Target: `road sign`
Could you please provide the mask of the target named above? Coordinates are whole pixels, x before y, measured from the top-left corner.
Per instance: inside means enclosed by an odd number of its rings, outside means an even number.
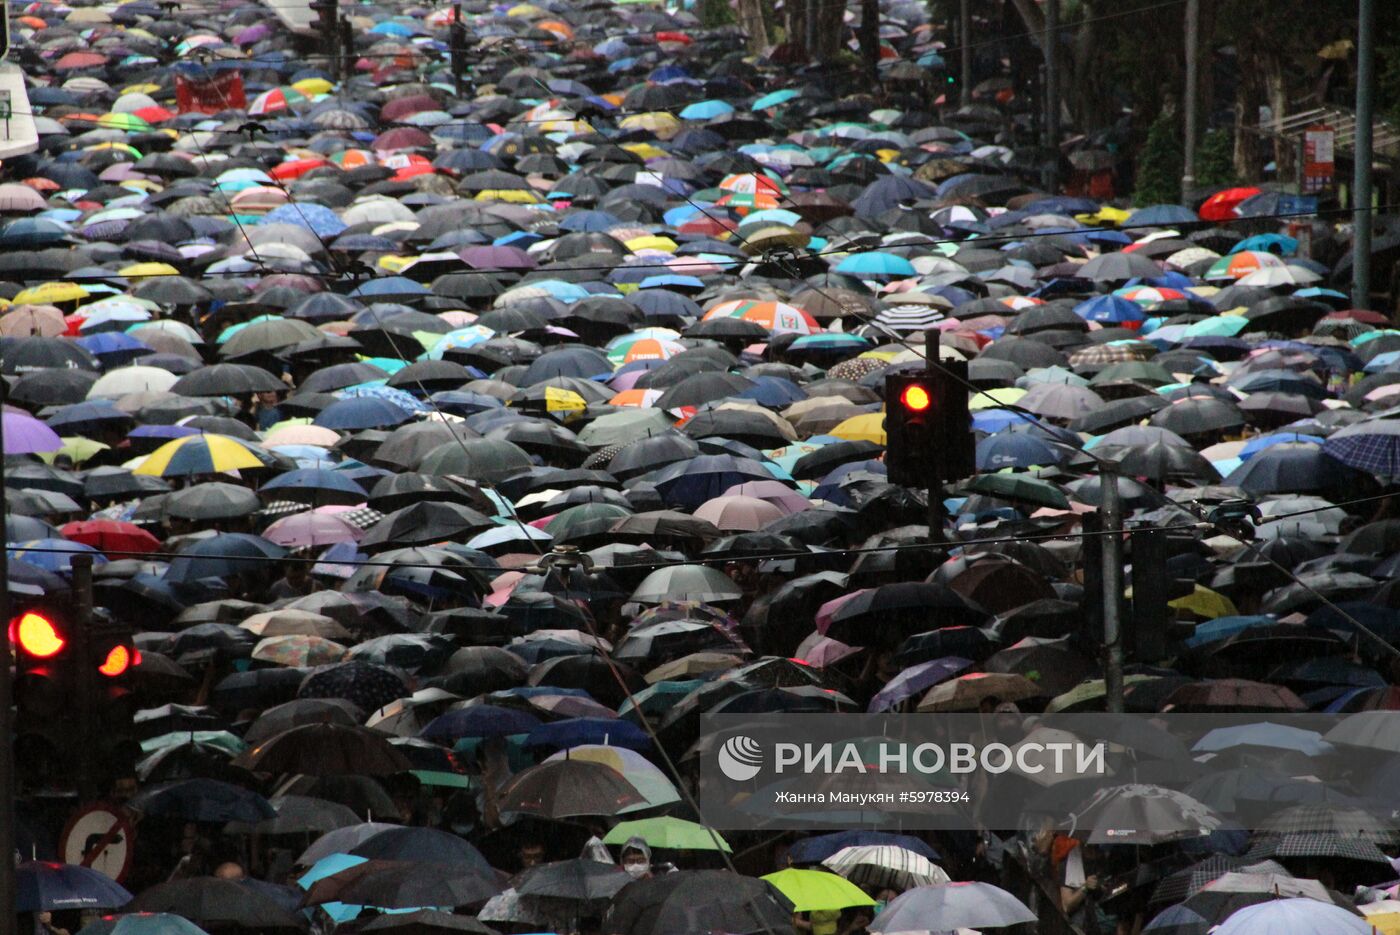
[[[1303,188],[1304,193],[1319,192],[1331,186],[1335,175],[1335,129],[1326,125],[1315,125],[1307,128],[1304,133]]]
[[[91,805],[80,810],[70,821],[60,837],[59,845],[61,859],[66,863],[83,865],[98,871],[118,882],[122,882],[130,871],[133,857],[133,843],[134,829],[130,821],[113,806]]]

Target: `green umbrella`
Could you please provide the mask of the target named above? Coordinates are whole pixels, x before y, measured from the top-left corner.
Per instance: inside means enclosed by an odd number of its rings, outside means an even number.
[[[169,747],[176,746],[186,743],[203,743],[218,747],[235,755],[242,752],[248,746],[235,735],[227,731],[176,731],[141,741],[142,752],[149,753]]]
[[[1063,711],[1071,711],[1103,698],[1107,692],[1103,678],[1082,682],[1074,688],[1052,699],[1046,707],[1046,713],[1055,713]],[[1124,687],[1149,681],[1156,677],[1140,674],[1131,674],[1124,677]]]
[[[589,447],[596,448],[611,445],[623,446],[640,439],[666,433],[672,425],[672,420],[661,410],[649,408],[635,408],[607,414],[596,419],[579,432],[578,440]]]
[[[732,853],[732,848],[724,839],[701,824],[668,816],[621,822],[612,828],[604,838],[604,844],[622,845],[632,837],[640,837],[652,848],[672,850],[716,850],[716,840],[720,850]]]
[[[1039,507],[1066,509],[1070,507],[1068,499],[1058,487],[1046,481],[1028,477],[1023,474],[996,474],[980,474],[965,486],[965,491],[979,493],[1005,500],[1021,502]]]
[[[823,870],[789,868],[760,877],[776,888],[793,903],[795,912],[833,911],[855,906],[871,906],[876,902],[857,886],[839,875]]]

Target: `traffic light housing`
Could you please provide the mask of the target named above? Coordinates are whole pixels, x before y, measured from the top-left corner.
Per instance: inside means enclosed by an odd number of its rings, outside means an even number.
[[[92,770],[97,767],[115,765],[131,757],[132,748],[139,749],[132,722],[134,708],[127,682],[132,668],[140,659],[129,628],[98,616],[80,627],[78,617],[66,600],[46,599],[26,608],[10,620],[9,633],[15,660],[15,759],[22,784],[30,788],[55,788],[74,784],[89,797],[97,792]]]
[[[885,461],[891,482],[907,487],[928,488],[975,473],[974,441],[971,431],[966,378],[966,363],[945,361],[937,370],[903,373],[887,376],[885,383],[885,427],[887,438]]]

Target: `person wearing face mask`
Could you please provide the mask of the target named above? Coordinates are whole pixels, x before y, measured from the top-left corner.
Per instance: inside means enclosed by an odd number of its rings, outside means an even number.
[[[622,849],[620,857],[620,864],[633,880],[649,879],[652,875],[652,865],[651,850],[649,846],[641,837],[633,836],[626,841]]]

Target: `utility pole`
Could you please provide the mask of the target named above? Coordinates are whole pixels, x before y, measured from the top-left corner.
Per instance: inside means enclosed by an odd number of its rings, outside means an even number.
[[[1043,42],[1043,51],[1046,71],[1045,86],[1045,132],[1048,161],[1046,165],[1043,180],[1046,191],[1054,196],[1059,190],[1060,119],[1060,95],[1058,42],[1059,26],[1059,0],[1045,0],[1045,32]]]
[[[1122,613],[1123,607],[1123,554],[1121,502],[1119,498],[1117,465],[1105,460],[1099,462],[1100,492],[1100,510],[1103,528],[1102,563],[1103,636],[1105,653],[1105,676],[1106,708],[1109,713],[1120,713],[1124,710]]]
[[[1357,85],[1355,117],[1353,200],[1353,258],[1352,303],[1355,308],[1370,309],[1373,190],[1372,186],[1374,97],[1375,15],[1374,0],[1358,0]]]
[[[1195,171],[1195,157],[1198,144],[1198,88],[1199,0],[1187,0],[1185,12],[1185,84],[1183,104],[1184,118],[1184,144],[1183,173],[1181,181],[1181,203],[1186,204],[1196,184]]]
[[[971,103],[972,85],[972,22],[970,10],[970,0],[959,0],[959,33],[958,40],[960,47],[960,106],[966,106]]]
[[[338,70],[338,77],[340,81],[346,80],[351,74],[353,67],[354,46],[352,26],[347,16],[339,16],[336,42]]]

